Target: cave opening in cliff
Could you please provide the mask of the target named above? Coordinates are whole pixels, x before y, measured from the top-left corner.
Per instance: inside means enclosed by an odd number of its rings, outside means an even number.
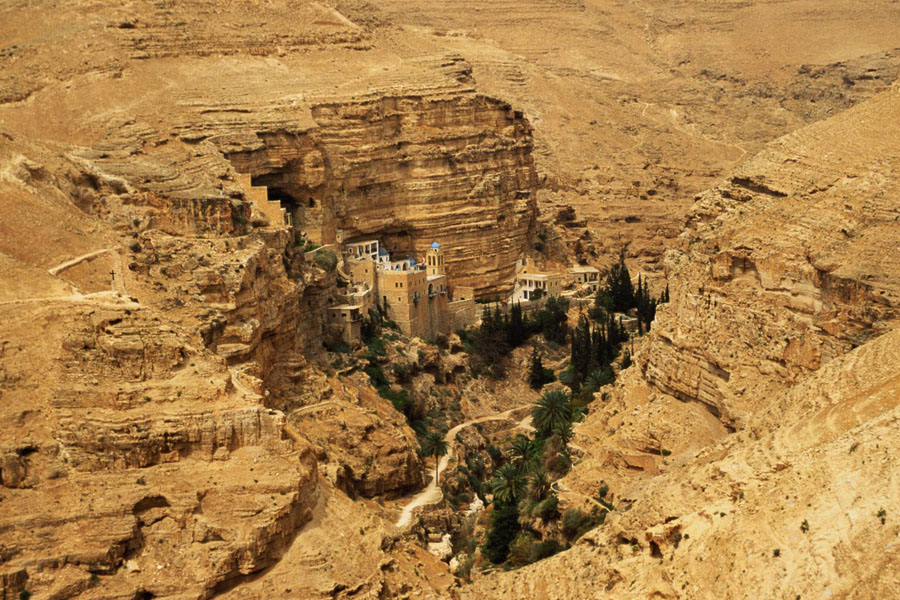
[[[266,186],[269,201],[278,201],[290,216],[292,221],[299,230],[304,231],[309,239],[317,243],[321,243],[321,231],[323,216],[323,199],[320,191],[290,182],[290,177],[282,172],[253,176],[251,180],[253,186]]]

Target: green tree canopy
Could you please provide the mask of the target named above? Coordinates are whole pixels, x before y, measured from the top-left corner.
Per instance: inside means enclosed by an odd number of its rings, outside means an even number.
[[[534,406],[532,412],[533,424],[541,437],[548,437],[562,423],[572,422],[573,414],[570,395],[566,392],[561,390],[552,390],[544,393]]]
[[[526,483],[524,476],[516,466],[512,464],[506,464],[495,471],[491,486],[492,492],[496,501],[502,504],[514,504],[523,497],[525,491]]]

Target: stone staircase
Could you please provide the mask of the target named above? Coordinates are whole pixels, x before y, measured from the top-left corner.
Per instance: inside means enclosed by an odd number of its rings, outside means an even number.
[[[252,185],[251,178],[249,174],[238,173],[238,182],[244,190],[247,198],[252,204],[257,209],[268,218],[270,227],[280,228],[284,228],[291,225],[290,221],[285,209],[281,205],[280,201],[273,201],[268,199],[268,191],[266,186],[256,186]]]

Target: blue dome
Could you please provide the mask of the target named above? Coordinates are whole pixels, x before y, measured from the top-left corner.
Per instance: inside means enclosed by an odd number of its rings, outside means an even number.
[[[430,246],[430,248],[435,249],[439,249],[440,247],[439,243],[435,242],[433,242]]]

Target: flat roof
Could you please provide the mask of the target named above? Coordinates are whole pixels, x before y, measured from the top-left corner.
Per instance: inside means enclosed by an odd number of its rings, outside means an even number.
[[[529,279],[546,279],[556,277],[563,277],[563,275],[558,273],[520,273],[516,278]]]
[[[380,243],[379,240],[375,239],[372,239],[368,240],[360,241],[344,242],[344,245],[351,245],[355,246],[356,245],[367,244],[376,243]]]
[[[599,269],[595,267],[589,266],[575,266],[571,268],[573,272],[595,272],[599,273]]]
[[[446,277],[446,275],[440,274],[438,275],[428,275],[427,277],[427,281],[434,281],[440,279],[442,279]]]
[[[342,304],[340,305],[328,307],[330,311],[331,310],[344,310],[361,309],[361,305]]]

